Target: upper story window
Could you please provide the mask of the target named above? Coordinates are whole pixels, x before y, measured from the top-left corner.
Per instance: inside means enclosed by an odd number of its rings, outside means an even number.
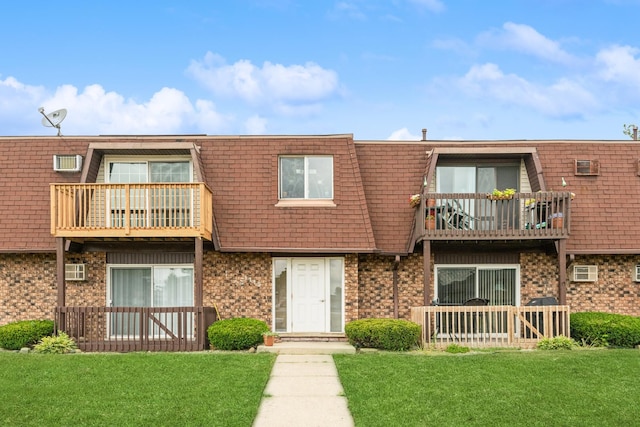
[[[279,199],[333,199],[333,156],[282,156],[279,160]]]
[[[107,164],[107,173],[106,180],[110,183],[183,183],[192,181],[191,174],[191,163],[188,161],[177,160],[173,161],[167,160],[155,161],[117,160],[110,160]]]

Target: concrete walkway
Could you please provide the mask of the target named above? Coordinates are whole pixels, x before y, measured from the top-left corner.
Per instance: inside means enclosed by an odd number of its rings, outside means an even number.
[[[279,346],[278,355],[265,390],[253,427],[326,427],[353,427],[354,423],[347,405],[347,399],[343,395],[343,389],[338,377],[337,370],[330,352],[335,343],[280,343],[275,346]],[[352,352],[353,346],[338,345],[333,352]],[[259,347],[258,351],[268,351]],[[274,348],[269,350],[276,352]]]

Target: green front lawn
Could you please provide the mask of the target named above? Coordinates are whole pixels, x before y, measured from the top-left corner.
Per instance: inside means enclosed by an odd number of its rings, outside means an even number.
[[[399,354],[380,353],[374,354],[338,355],[334,357],[356,426],[624,426],[637,425],[639,421],[640,389],[640,350],[574,350],[570,351],[498,352],[457,355]]]
[[[7,426],[213,426],[250,426],[255,417],[276,356],[270,354],[180,353],[81,354],[71,355],[40,355],[3,352],[0,356],[0,425]]]

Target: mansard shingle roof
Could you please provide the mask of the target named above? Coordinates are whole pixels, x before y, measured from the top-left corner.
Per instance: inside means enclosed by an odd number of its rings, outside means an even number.
[[[196,144],[201,175],[213,192],[213,207],[217,247],[221,250],[284,253],[324,253],[377,252],[389,254],[404,254],[409,250],[415,210],[408,205],[408,195],[419,193],[431,160],[427,152],[443,148],[449,153],[459,148],[501,151],[525,149],[532,152],[530,162],[541,167],[540,176],[529,176],[541,189],[573,192],[577,195],[572,203],[570,235],[567,245],[567,253],[617,253],[640,254],[640,226],[636,221],[640,207],[640,142],[628,140],[620,141],[354,141],[351,135],[301,136],[183,136],[66,137],[0,137],[0,252],[25,252],[54,251],[55,243],[50,231],[50,206],[49,183],[81,182],[81,177],[95,177],[96,164],[86,165],[83,173],[60,173],[52,171],[53,154],[80,154],[86,157],[94,147],[106,147],[115,142],[120,149],[130,143],[142,154],[147,143],[155,147],[178,142]],[[334,206],[317,207],[286,205],[278,202],[278,155],[300,155],[326,154],[334,156]],[[601,172],[596,176],[575,176],[575,160],[598,160]],[[568,186],[561,187],[563,177]]]

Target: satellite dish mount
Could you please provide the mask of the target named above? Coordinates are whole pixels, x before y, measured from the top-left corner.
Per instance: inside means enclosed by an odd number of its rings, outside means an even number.
[[[45,114],[44,108],[40,107],[38,110],[43,116],[42,122],[43,126],[50,127],[54,127],[58,130],[57,136],[61,136],[61,132],[60,123],[63,121],[67,114],[67,109],[60,109],[52,112],[48,114]]]

